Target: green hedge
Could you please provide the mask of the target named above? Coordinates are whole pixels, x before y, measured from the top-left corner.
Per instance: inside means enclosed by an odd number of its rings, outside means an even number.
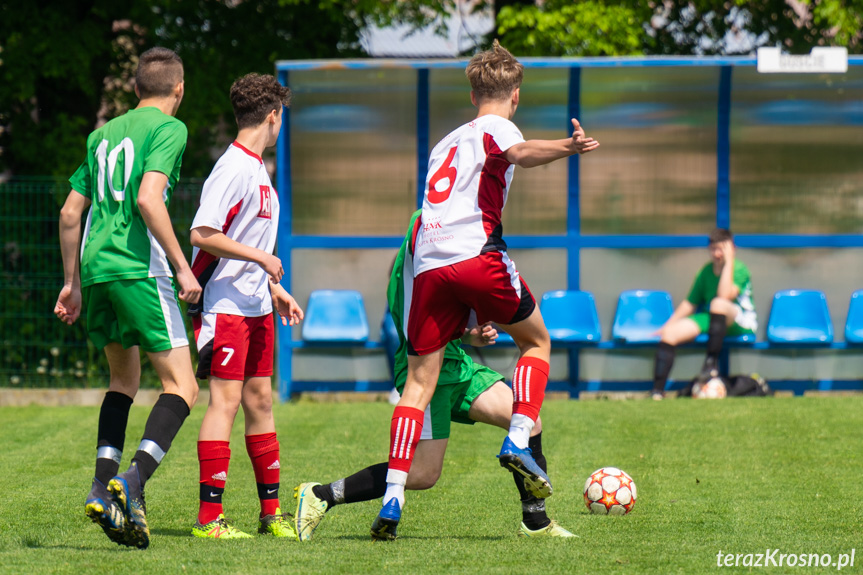
[[[68,181],[58,179],[29,177],[13,179],[0,184],[0,244],[3,250],[0,260],[0,293],[3,301],[0,310],[0,329],[2,344],[0,359],[0,387],[103,387],[107,385],[108,367],[103,353],[90,344],[81,320],[71,327],[61,323],[53,314],[53,308],[63,281],[62,262],[59,248],[58,223],[59,211],[69,191]],[[177,236],[188,258],[192,255],[188,231],[199,201],[202,184],[201,180],[184,180],[175,189],[169,209]],[[159,388],[158,377],[145,359],[142,372],[142,387]]]

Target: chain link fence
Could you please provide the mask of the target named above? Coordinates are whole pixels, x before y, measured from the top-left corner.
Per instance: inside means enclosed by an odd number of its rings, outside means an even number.
[[[106,387],[108,379],[108,367],[104,354],[88,341],[82,320],[71,326],[61,323],[52,313],[63,279],[58,227],[59,211],[69,191],[68,181],[60,179],[21,176],[0,184],[0,245],[3,251],[0,260],[0,339],[2,346],[0,357],[0,387],[57,388]],[[169,208],[175,232],[186,255],[190,259],[189,228],[198,205],[203,181],[199,180],[182,180],[175,189]],[[159,388],[159,382],[152,367],[142,353],[142,388]],[[196,349],[192,345],[193,363],[197,364]]]

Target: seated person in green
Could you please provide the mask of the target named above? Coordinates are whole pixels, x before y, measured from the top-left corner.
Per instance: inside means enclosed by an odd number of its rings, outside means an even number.
[[[655,356],[654,383],[652,395],[653,399],[663,399],[666,383],[674,362],[676,346],[692,341],[704,332],[708,332],[707,355],[698,380],[705,381],[718,375],[717,362],[726,335],[735,336],[754,333],[757,328],[757,319],[751,295],[750,273],[745,264],[735,258],[735,248],[731,231],[717,227],[709,236],[709,250],[712,260],[704,265],[697,275],[688,296],[677,308],[660,330],[661,340]]]

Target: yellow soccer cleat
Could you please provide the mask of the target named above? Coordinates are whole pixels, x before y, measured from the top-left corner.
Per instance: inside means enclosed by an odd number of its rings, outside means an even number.
[[[528,529],[524,522],[521,523],[518,535],[524,537],[573,537],[577,538],[579,537],[559,525],[556,521],[552,520],[548,526],[535,530]]]
[[[289,514],[282,514],[281,509],[277,508],[275,515],[267,515],[260,518],[257,532],[260,534],[270,534],[276,537],[285,538],[297,539],[297,535],[293,523],[294,517]]]
[[[297,501],[297,506],[294,518],[297,537],[299,541],[307,541],[311,539],[314,532],[323,519],[327,509],[327,502],[317,497],[313,492],[313,487],[320,483],[308,482],[300,485],[294,488],[294,497]]]
[[[203,525],[196,522],[191,531],[192,535],[199,538],[224,539],[239,539],[252,538],[251,535],[241,531],[228,524],[224,514],[220,514],[218,518]]]

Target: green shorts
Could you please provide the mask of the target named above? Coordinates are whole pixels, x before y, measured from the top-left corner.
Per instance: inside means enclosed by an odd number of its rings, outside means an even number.
[[[442,370],[438,385],[425,414],[421,439],[447,439],[450,435],[450,421],[471,425],[475,423],[468,415],[470,407],[476,398],[499,381],[503,381],[504,377],[495,371],[482,365],[471,362],[460,367],[469,368],[472,373],[472,377],[454,381],[447,378],[447,374],[460,370]]]
[[[710,319],[710,312],[699,312],[689,316],[689,319],[693,320],[698,326],[701,333],[707,333],[709,329]],[[743,335],[754,334],[754,330],[743,327],[736,322],[727,328],[726,336],[731,336],[731,337]]]
[[[82,289],[88,335],[95,346],[100,349],[113,342],[120,343],[125,350],[136,345],[148,352],[156,352],[189,345],[184,322],[171,277],[156,277],[152,278],[110,281],[87,286]]]

